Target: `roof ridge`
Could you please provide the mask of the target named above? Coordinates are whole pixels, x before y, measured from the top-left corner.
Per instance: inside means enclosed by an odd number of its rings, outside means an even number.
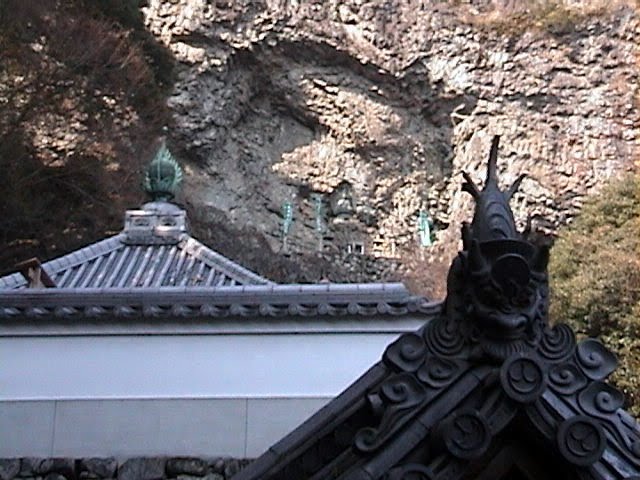
[[[223,273],[232,278],[239,275],[252,282],[258,282],[266,284],[275,284],[277,283],[263,277],[221,254],[186,232],[180,240],[179,244],[186,243],[183,249],[197,258],[206,262],[211,262],[210,266],[214,266]],[[187,242],[196,243],[202,250],[187,251],[187,248],[192,248]]]
[[[369,292],[359,294],[356,289],[338,296],[331,290],[320,291],[313,285],[306,286],[266,285],[203,287],[164,287],[152,289],[118,288],[76,288],[0,290],[0,318],[14,319],[21,318],[56,317],[69,318],[87,315],[93,318],[102,317],[165,317],[169,316],[200,317],[218,317],[237,316],[241,317],[334,316],[367,317],[376,316],[435,315],[441,311],[442,302],[430,302],[425,298],[408,295],[394,298],[377,297]]]
[[[121,240],[125,236],[121,233],[114,235],[82,247],[69,253],[43,263],[43,268],[50,274],[55,274],[63,270],[74,267],[83,263],[91,261],[99,257],[109,253],[123,245],[121,241],[117,245],[115,240]],[[114,243],[113,248],[104,248],[104,246]],[[61,264],[62,268],[51,270]],[[63,264],[66,260],[69,263]]]

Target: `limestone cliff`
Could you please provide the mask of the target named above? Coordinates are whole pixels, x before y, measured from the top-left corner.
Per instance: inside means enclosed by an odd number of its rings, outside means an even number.
[[[424,209],[433,219],[438,246],[425,254],[443,262],[456,250],[459,221],[469,215],[469,198],[460,193],[460,171],[467,171],[481,178],[491,136],[501,134],[501,176],[508,184],[522,171],[528,174],[513,204],[520,225],[531,214],[534,227],[552,232],[576,214],[584,197],[596,191],[606,179],[632,167],[638,151],[637,48],[640,32],[637,13],[624,6],[595,11],[565,11],[566,17],[553,17],[546,11],[501,10],[505,18],[495,17],[495,5],[462,8],[437,2],[393,0],[384,2],[350,1],[152,1],[143,9],[147,27],[173,52],[181,64],[169,103],[176,123],[171,135],[189,160],[186,199],[204,223],[225,223],[264,238],[272,255],[290,255],[314,266],[296,280],[359,279],[400,274],[391,258],[406,259],[419,250],[417,228],[419,212]],[[293,208],[293,221],[283,250],[281,207],[289,201]],[[354,249],[370,258],[346,263]]]
[[[13,200],[5,214],[3,269],[29,251],[48,258],[119,229],[123,209],[140,197],[137,177],[159,135],[167,135],[170,147],[185,166],[186,186],[180,200],[187,206],[195,235],[224,254],[277,281],[413,279],[416,289],[438,291],[432,279],[442,280],[450,257],[457,251],[459,221],[469,217],[471,200],[460,191],[462,169],[481,180],[491,136],[501,134],[500,175],[506,184],[522,172],[529,173],[512,204],[521,228],[530,214],[535,227],[551,233],[574,217],[586,195],[594,194],[607,179],[634,167],[639,129],[637,47],[640,37],[639,16],[631,2],[568,1],[481,0],[468,2],[332,0],[147,0],[138,11],[121,10],[114,25],[104,6],[130,2],[101,2],[101,11],[84,18],[98,3],[75,0],[58,4],[12,0],[0,19],[17,32],[10,40],[7,27],[0,34],[5,69],[0,69],[0,159],[9,165],[1,190]],[[421,211],[431,216],[436,244],[429,248],[420,248],[418,226]],[[176,59],[172,77],[164,63],[163,47]],[[88,181],[74,181],[68,171],[75,164]],[[23,242],[37,237],[41,245],[23,249]],[[49,224],[34,221],[44,215],[57,219]],[[58,193],[44,191],[53,177]],[[7,149],[17,137],[26,147]],[[49,168],[51,177],[37,176]]]

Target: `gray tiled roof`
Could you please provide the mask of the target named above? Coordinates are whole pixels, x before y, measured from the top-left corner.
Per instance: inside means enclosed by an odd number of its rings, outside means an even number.
[[[389,318],[416,314],[420,316],[436,314],[441,305],[413,295],[400,283],[285,285],[278,285],[244,268],[210,249],[188,234],[185,211],[175,205],[165,202],[151,202],[141,209],[127,211],[124,229],[121,233],[44,264],[42,268],[57,285],[53,288],[27,288],[27,281],[20,272],[0,278],[0,319],[11,320],[51,318],[69,319],[166,318],[215,318],[238,317],[267,319],[271,317],[372,317]]]
[[[186,215],[176,205],[157,203],[146,204],[144,210],[134,210],[127,212],[125,228],[122,233],[98,242],[59,258],[43,264],[43,268],[59,288],[81,289],[102,288],[138,288],[255,285],[267,285],[273,283],[220,255],[189,235],[186,230]],[[0,278],[0,289],[22,289],[27,287],[27,281],[20,272]]]

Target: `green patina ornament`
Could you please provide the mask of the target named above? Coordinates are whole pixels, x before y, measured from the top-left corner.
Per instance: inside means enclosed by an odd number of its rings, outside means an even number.
[[[170,201],[174,197],[178,190],[183,178],[183,174],[182,169],[173,156],[167,148],[165,143],[163,142],[147,169],[143,182],[143,186],[146,192],[151,196],[154,201]]]

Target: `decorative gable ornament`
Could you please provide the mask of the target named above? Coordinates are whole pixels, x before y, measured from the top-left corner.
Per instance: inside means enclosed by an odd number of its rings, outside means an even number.
[[[154,158],[150,163],[147,169],[143,182],[143,187],[154,201],[169,201],[173,199],[179,188],[183,178],[182,169],[166,146],[166,143],[163,141]]]
[[[640,479],[640,430],[635,420],[623,410],[623,394],[604,381],[616,368],[616,357],[594,338],[577,342],[572,329],[564,324],[548,325],[548,245],[535,245],[517,230],[508,201],[521,183],[522,176],[506,191],[499,190],[496,169],[498,137],[493,138],[485,187],[480,191],[466,173],[463,189],[474,197],[476,205],[472,223],[463,225],[463,251],[454,259],[448,275],[447,296],[440,313],[415,333],[404,334],[387,348],[382,359],[348,389],[241,472],[233,480],[445,480],[621,479]]]

